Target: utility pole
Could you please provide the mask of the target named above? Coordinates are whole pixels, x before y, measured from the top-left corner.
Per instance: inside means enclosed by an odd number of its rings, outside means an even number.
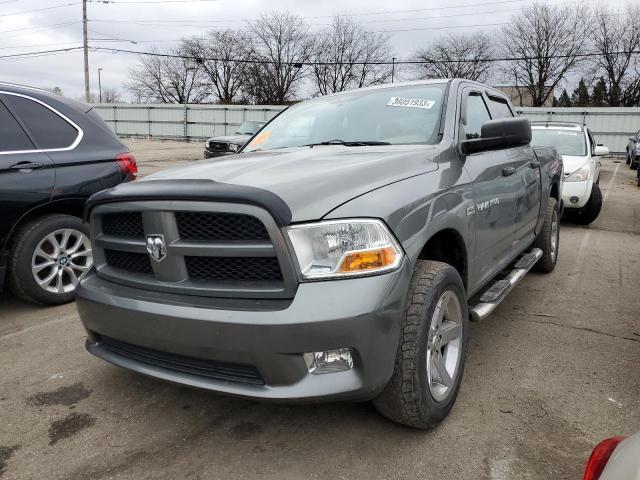
[[[103,70],[102,68],[98,68],[98,73],[99,91],[99,102],[102,103],[102,98],[101,81],[101,71]]]
[[[395,65],[395,63],[396,57],[392,57],[392,66],[391,79],[391,83],[394,83]]]
[[[83,12],[83,38],[84,60],[84,72],[85,94],[85,101],[90,103],[90,94],[89,73],[88,50],[88,39],[87,16],[87,0],[82,0]]]

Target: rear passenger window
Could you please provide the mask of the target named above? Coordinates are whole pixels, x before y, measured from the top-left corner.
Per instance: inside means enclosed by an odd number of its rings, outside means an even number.
[[[466,125],[464,125],[464,131],[467,139],[479,138],[481,135],[481,125],[492,119],[481,95],[473,93],[468,96],[466,110]]]
[[[492,111],[494,114],[494,118],[505,118],[514,117],[513,113],[510,108],[507,101],[505,99],[494,97],[489,96],[489,100],[491,107]]]
[[[27,98],[10,95],[5,95],[5,100],[25,125],[32,135],[36,144],[39,149],[54,149],[70,147],[76,139],[79,132],[65,120],[45,106]]]
[[[2,103],[0,103],[0,152],[33,150],[34,146],[29,139],[14,117]]]

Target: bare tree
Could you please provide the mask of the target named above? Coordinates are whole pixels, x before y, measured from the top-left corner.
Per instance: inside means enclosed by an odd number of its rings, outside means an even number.
[[[288,13],[271,13],[262,16],[248,27],[253,39],[253,47],[250,57],[251,62],[247,65],[245,81],[245,87],[249,95],[255,103],[263,104],[267,103],[280,104],[293,100],[297,90],[306,73],[302,65],[308,61],[312,52],[313,39],[309,32],[309,26],[298,16]]]
[[[120,93],[116,89],[112,88],[104,88],[102,91],[102,103],[120,103],[122,100]]]
[[[389,65],[379,65],[380,61],[389,61],[393,55],[388,36],[384,34],[369,32],[349,18],[335,16],[331,25],[319,32],[316,37],[315,47],[313,57],[312,77],[317,94],[323,95],[343,91],[349,88],[360,87],[383,83],[391,76],[391,69]]]
[[[491,59],[494,53],[493,45],[495,41],[488,35],[481,32],[469,34],[449,34],[439,38],[428,47],[419,49],[414,54],[415,60],[425,62],[415,65],[415,70],[419,78],[463,78],[481,82],[485,82],[489,77],[492,64]]]
[[[206,83],[219,103],[229,104],[239,100],[242,93],[243,80],[247,67],[247,62],[251,53],[251,44],[250,37],[246,32],[228,29],[221,31],[211,31],[205,36],[196,36],[182,40],[182,49],[191,56],[201,59],[201,66]]]
[[[131,92],[134,97],[140,101],[167,103],[202,103],[207,100],[209,93],[204,84],[202,70],[188,54],[179,48],[168,51],[169,56],[153,55],[140,56],[139,64],[131,68],[129,72],[130,81],[124,85]]]
[[[504,72],[515,88],[531,96],[533,106],[542,106],[562,79],[575,69],[581,59],[580,55],[588,37],[586,27],[586,8],[579,6],[553,6],[545,4],[534,3],[523,9],[522,14],[513,17],[508,25],[504,26],[502,30],[503,53],[506,58]]]
[[[601,7],[595,12],[592,39],[593,46],[599,54],[594,60],[596,72],[602,73],[606,84],[605,102],[610,106],[636,106],[640,101],[640,59],[636,53],[640,48],[640,6],[628,4],[623,15],[618,15],[606,7]]]

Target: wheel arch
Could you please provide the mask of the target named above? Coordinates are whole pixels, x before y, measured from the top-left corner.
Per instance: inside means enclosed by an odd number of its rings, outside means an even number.
[[[459,231],[453,228],[445,228],[433,234],[426,242],[422,248],[418,256],[418,260],[430,260],[444,262],[454,267],[459,273],[464,285],[465,289],[468,289],[468,257],[467,248],[462,235]]]

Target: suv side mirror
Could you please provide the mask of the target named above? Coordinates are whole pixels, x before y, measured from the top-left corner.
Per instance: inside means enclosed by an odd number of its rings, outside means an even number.
[[[593,154],[593,156],[601,156],[608,155],[609,153],[609,149],[606,147],[601,145],[597,145],[594,149]]]
[[[503,118],[488,121],[481,126],[481,138],[465,140],[461,143],[462,152],[467,155],[484,151],[517,147],[530,144],[532,135],[530,122],[527,118],[517,117]]]

